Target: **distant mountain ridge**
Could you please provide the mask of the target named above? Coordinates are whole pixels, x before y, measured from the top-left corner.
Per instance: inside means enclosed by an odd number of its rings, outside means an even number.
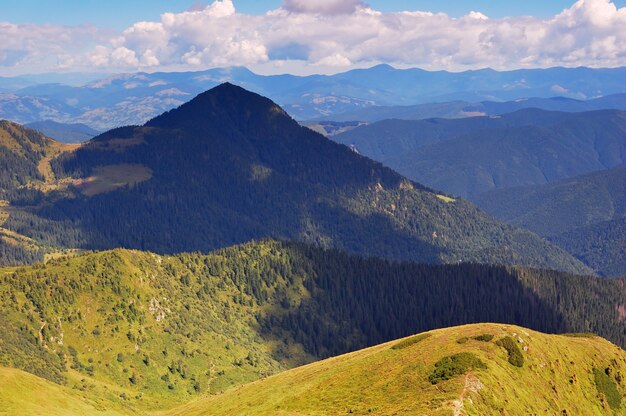
[[[474,103],[482,101],[508,101],[531,97],[546,98],[558,95],[575,99],[593,98],[626,92],[623,81],[626,77],[626,69],[557,68],[500,72],[488,69],[455,73],[442,71],[432,72],[419,69],[396,69],[385,64],[366,69],[360,69],[328,76],[324,75],[299,76],[287,75],[262,76],[240,67],[222,68],[183,73],[152,73],[120,74],[78,87],[56,84],[30,85],[19,88],[20,83],[4,83],[13,87],[0,96],[0,116],[23,124],[48,119],[65,123],[83,123],[100,130],[132,124],[141,124],[167,110],[177,107],[195,95],[227,81],[271,98],[297,119],[333,119],[334,115],[377,106],[397,106],[438,102],[465,101]]]
[[[24,126],[36,130],[49,137],[63,143],[82,143],[102,133],[83,124],[68,124],[60,123],[50,120],[46,120],[27,124]]]
[[[597,172],[545,185],[529,187],[504,189],[486,193],[474,198],[477,204],[491,214],[514,225],[526,228],[555,242],[588,264],[601,274],[612,276],[626,276],[626,164],[610,170]]]
[[[328,119],[337,122],[351,122],[358,121],[372,123],[388,119],[417,120],[436,118],[464,118],[478,116],[498,116],[524,109],[533,108],[549,111],[572,112],[583,112],[612,109],[617,110],[626,110],[626,94],[616,94],[587,100],[580,100],[563,97],[539,98],[526,98],[503,102],[491,101],[484,101],[477,103],[461,101],[426,103],[409,106],[374,106],[346,113],[330,115]]]
[[[115,129],[95,138],[72,153],[67,153],[52,161],[55,177],[75,191],[74,197],[51,192],[52,201],[35,209],[13,210],[6,227],[52,246],[95,249],[126,247],[169,253],[209,250],[264,237],[298,240],[357,253],[401,260],[453,263],[461,261],[520,265],[558,269],[589,274],[589,269],[563,251],[528,232],[506,226],[490,218],[469,203],[446,198],[301,126],[270,100],[230,84],[224,84],[198,96],[187,104],[153,119],[144,126]]]
[[[359,152],[392,168],[411,179],[451,194],[472,198],[484,192],[501,188],[548,183],[599,170],[610,169],[626,162],[626,112],[608,110],[578,113],[553,112],[536,109],[524,109],[513,113],[497,116],[449,120],[443,119],[419,120],[387,120],[354,129],[331,138],[346,145],[354,145]]]

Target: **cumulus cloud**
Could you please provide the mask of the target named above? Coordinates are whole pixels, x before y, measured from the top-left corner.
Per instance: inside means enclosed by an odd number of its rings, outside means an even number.
[[[108,35],[103,31],[91,26],[70,27],[57,25],[14,24],[0,21],[0,67],[3,67],[3,73],[10,74],[16,71],[23,72],[25,68],[33,70],[52,70],[63,69],[68,65],[72,65],[74,57],[84,54],[89,49],[93,48],[96,44],[105,40]]]
[[[292,12],[301,13],[307,13],[331,15],[354,13],[359,7],[363,6],[362,2],[358,0],[318,0],[314,1],[306,0],[285,0],[283,6],[284,9]]]
[[[345,69],[369,63],[383,62],[395,65],[454,70],[488,67],[507,69],[523,67],[572,66],[626,66],[626,8],[619,8],[610,0],[579,0],[561,13],[547,19],[526,16],[497,19],[490,18],[478,10],[458,18],[427,11],[381,12],[373,9],[360,0],[284,0],[282,6],[259,16],[238,13],[232,0],[216,0],[209,4],[198,5],[180,13],[164,13],[158,21],[136,23],[120,33],[94,45],[82,55],[67,52],[81,49],[81,28],[37,27],[18,30],[0,25],[0,68],[3,62],[18,65],[24,61],[41,59],[49,51],[56,52],[56,65],[88,62],[89,66],[111,70],[136,70],[199,69],[208,67],[269,65],[294,68],[294,62],[303,67]],[[102,38],[93,33],[82,36],[87,39]]]

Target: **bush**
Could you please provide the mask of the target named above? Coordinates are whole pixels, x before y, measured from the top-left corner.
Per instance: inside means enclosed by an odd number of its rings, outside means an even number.
[[[512,337],[508,336],[497,341],[497,345],[503,348],[507,351],[508,355],[508,362],[513,365],[517,367],[523,367],[524,362],[524,358],[522,352],[517,343]]]
[[[391,347],[392,350],[398,350],[406,348],[415,344],[431,336],[431,334],[426,333],[428,334],[422,334],[403,340],[396,344]]]
[[[472,369],[485,369],[487,368],[486,364],[475,355],[468,352],[462,352],[451,356],[445,357],[438,361],[435,365],[434,371],[429,375],[429,380],[432,384],[436,384],[442,381],[448,380],[456,376],[463,374]]]
[[[621,405],[621,395],[618,390],[615,382],[607,373],[607,371],[603,371],[594,367],[593,371],[594,375],[594,379],[598,392],[602,394],[606,399],[609,405],[613,409],[618,409]]]
[[[469,342],[469,338],[467,337],[461,337],[463,338],[459,338],[457,341],[458,344],[465,344],[468,340]]]
[[[593,338],[598,336],[597,334],[593,333],[568,333],[564,334],[561,334],[568,337],[581,338]]]
[[[495,335],[489,334],[483,334],[472,338],[474,339],[474,340],[482,342],[489,342],[493,340],[494,336]]]

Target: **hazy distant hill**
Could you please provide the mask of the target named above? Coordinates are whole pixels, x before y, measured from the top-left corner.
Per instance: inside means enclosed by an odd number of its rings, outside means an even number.
[[[609,110],[579,113],[561,113],[530,109],[500,116],[450,120],[438,119],[413,121],[388,120],[361,127],[333,137],[338,142],[355,146],[359,152],[392,168],[411,179],[448,193],[472,198],[481,193],[500,188],[547,183],[599,170],[612,168],[626,162],[626,112]]]
[[[557,68],[500,72],[489,69],[456,73],[442,71],[432,72],[419,69],[395,69],[385,64],[366,69],[354,70],[329,76],[315,75],[302,77],[290,75],[261,76],[241,67],[223,68],[197,72],[120,74],[89,83],[80,87],[57,84],[37,84],[9,90],[13,93],[0,98],[0,117],[24,123],[48,119],[66,123],[82,123],[101,130],[131,124],[140,124],[167,110],[177,107],[199,93],[227,81],[268,97],[284,107],[287,112],[299,120],[318,119],[332,119],[336,115],[379,106],[402,106],[438,102],[463,101],[473,103],[484,101],[508,101],[531,97],[546,98],[558,95],[575,99],[581,99],[625,93],[626,69]],[[446,110],[436,116],[452,116],[463,109],[463,107]]]
[[[433,118],[463,118],[484,115],[488,116],[501,115],[529,108],[536,108],[550,111],[573,112],[582,112],[607,109],[626,110],[626,94],[615,94],[604,97],[587,100],[578,100],[564,97],[542,98],[526,98],[503,102],[487,101],[476,103],[461,101],[419,104],[410,106],[374,106],[346,113],[330,115],[329,119],[336,122],[349,121],[362,121],[370,123],[388,119],[417,120]]]
[[[50,120],[28,123],[25,127],[36,130],[49,137],[63,143],[82,143],[102,133],[83,124],[70,124],[60,123]]]
[[[488,212],[512,224],[527,228],[556,242],[564,248],[584,261],[598,272],[607,275],[622,276],[626,275],[626,165],[611,170],[596,172],[547,185],[499,190],[480,195],[475,198],[476,203]]]
[[[443,197],[299,125],[269,100],[228,83],[198,96],[194,100],[139,127],[128,127],[110,131],[94,139],[84,146],[53,161],[56,177],[62,180],[59,189],[74,190],[77,196],[68,198],[66,194],[50,193],[51,202],[35,208],[13,210],[6,227],[49,245],[95,249],[129,247],[165,253],[212,249],[263,237],[294,239],[364,254],[397,259],[447,263],[465,261],[545,267],[585,273],[590,271],[566,253],[528,232],[506,226],[490,218],[469,203]]]

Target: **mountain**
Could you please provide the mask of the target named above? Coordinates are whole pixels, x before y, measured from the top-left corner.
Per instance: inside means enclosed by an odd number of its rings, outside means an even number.
[[[0,121],[0,174],[0,196],[5,200],[7,193],[27,184],[34,180],[44,181],[44,177],[42,173],[39,169],[39,163],[51,150],[54,145],[54,141],[37,132],[8,121]]]
[[[392,168],[411,179],[451,194],[472,198],[484,192],[502,188],[549,183],[591,172],[615,167],[626,162],[626,112],[611,110],[577,113],[550,112],[534,109],[528,109],[501,116],[482,117],[454,120],[435,119],[414,121],[388,120],[360,127],[332,138],[338,142],[355,146],[358,152]]]
[[[497,116],[529,108],[535,108],[549,111],[572,112],[584,112],[611,109],[626,111],[626,94],[614,94],[608,96],[586,100],[580,100],[563,97],[539,98],[523,98],[505,102],[485,101],[474,103],[463,101],[442,102],[421,104],[406,106],[373,106],[345,113],[331,115],[333,122],[354,122],[354,120],[369,123],[390,119],[413,120],[436,118],[463,118],[477,116]]]
[[[43,259],[42,245],[32,239],[6,227],[6,223],[14,213],[12,204],[17,203],[21,200],[38,201],[40,192],[46,188],[46,184],[55,180],[49,161],[63,152],[71,151],[73,147],[69,145],[64,145],[53,140],[36,131],[8,121],[0,121],[0,266],[30,263]]]
[[[529,229],[555,242],[582,260],[602,275],[625,276],[626,270],[626,166],[621,166],[610,170],[597,172],[546,185],[505,189],[485,193],[475,198],[477,204],[491,214],[512,224]]]
[[[102,133],[83,124],[68,124],[60,123],[50,120],[43,121],[26,124],[25,127],[36,130],[49,137],[63,143],[79,143],[84,142]]]
[[[204,254],[165,256],[136,251],[120,250],[59,257],[30,267],[0,269],[0,367],[13,367],[82,393],[86,397],[111,402],[143,414],[152,410],[168,408],[208,393],[213,394],[306,363],[440,327],[481,322],[507,322],[551,333],[595,332],[622,346],[626,345],[624,279],[606,279],[548,271],[465,264],[437,266],[364,258],[306,245],[263,240]],[[462,348],[455,335],[441,348]],[[531,352],[548,359],[542,348],[530,342]],[[591,371],[585,364],[580,370]],[[0,387],[0,400],[5,389]]]
[[[622,415],[626,413],[624,394],[626,387],[622,374],[626,371],[626,352],[600,338],[577,333],[569,336],[547,335],[514,325],[479,324],[431,331],[291,370],[221,394],[205,397],[160,413],[168,416],[181,415],[197,416],[242,415],[374,414],[381,415],[412,414],[547,414]],[[8,411],[25,415],[37,415],[47,408],[46,414],[63,415],[100,414],[106,410],[109,415],[134,414],[132,410],[88,393],[81,396],[74,390],[61,387],[16,370],[0,369],[0,400]],[[24,391],[34,392],[33,398],[25,397]]]
[[[27,123],[48,119],[64,123],[83,123],[100,130],[132,124],[141,124],[167,110],[177,107],[195,95],[228,81],[270,98],[281,105],[298,120],[333,120],[336,115],[381,106],[403,106],[439,102],[462,101],[473,103],[484,101],[508,101],[531,97],[546,98],[558,95],[568,98],[581,100],[626,93],[626,88],[622,80],[626,77],[626,69],[558,68],[499,72],[489,69],[456,73],[441,71],[432,72],[419,69],[397,69],[386,64],[327,76],[321,75],[302,76],[284,75],[261,76],[241,67],[219,68],[199,72],[119,74],[78,86],[49,83],[49,77],[42,78],[37,84],[32,77],[24,88],[19,88],[20,80],[4,99],[0,99],[0,116],[21,123]],[[452,116],[457,110],[446,112]]]
[[[54,172],[60,183],[49,186],[56,191],[36,196],[46,202],[35,204],[23,199],[19,204],[31,207],[23,210],[16,203],[6,227],[53,247],[96,249],[123,247],[166,253],[209,250],[264,237],[299,240],[358,253],[395,259],[423,261],[431,263],[469,261],[551,268],[580,273],[590,273],[589,269],[563,251],[532,234],[497,222],[468,203],[444,197],[306,128],[300,126],[272,101],[230,84],[225,84],[200,95],[188,103],[152,120],[142,127],[126,127],[110,131],[95,138],[75,151],[61,155],[52,161]]]

